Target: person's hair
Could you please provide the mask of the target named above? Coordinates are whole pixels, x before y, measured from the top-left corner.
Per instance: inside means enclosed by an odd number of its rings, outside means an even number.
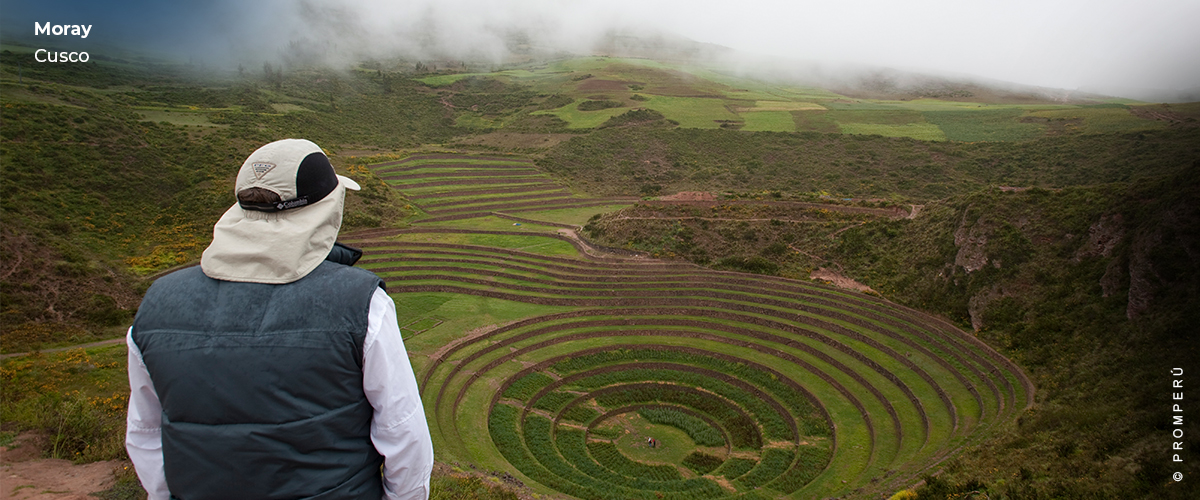
[[[282,201],[280,196],[274,192],[264,188],[252,187],[243,190],[237,193],[237,198],[240,203],[277,203]]]

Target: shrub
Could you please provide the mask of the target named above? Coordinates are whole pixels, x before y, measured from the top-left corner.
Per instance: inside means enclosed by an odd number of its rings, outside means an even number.
[[[790,466],[794,458],[794,454],[791,450],[769,449],[764,452],[761,460],[757,466],[752,469],[746,474],[737,480],[739,485],[748,489],[756,488],[769,482],[782,475]]]
[[[533,407],[539,409],[555,412],[560,410],[568,403],[578,396],[570,393],[556,391],[546,394],[533,403]]]
[[[777,479],[768,484],[767,487],[786,493],[794,492],[809,482],[820,473],[828,462],[831,454],[831,450],[814,446],[801,446],[796,451],[796,462]]]
[[[477,475],[465,478],[436,474],[430,480],[430,500],[519,500],[521,496],[498,485],[487,483]]]
[[[45,453],[50,457],[85,462],[125,458],[124,433],[128,396],[128,385],[124,363],[124,345],[94,350],[91,354],[81,349],[47,355],[37,354],[5,361],[0,377],[3,382],[0,397],[0,419],[21,429],[38,429],[50,436]]]
[[[749,471],[759,463],[755,460],[742,458],[731,458],[715,471],[717,475],[721,475],[730,480],[737,479]]]
[[[537,106],[537,109],[544,110],[557,109],[575,102],[573,98],[566,96],[556,94],[550,96]]]
[[[526,375],[509,386],[504,392],[503,397],[516,399],[524,401],[533,396],[541,388],[553,382],[552,378],[542,373],[534,372]]]
[[[563,412],[561,418],[568,421],[583,423],[588,423],[600,415],[600,413],[594,409],[576,405]]]
[[[779,265],[760,256],[749,257],[735,256],[731,256],[720,259],[713,267],[719,270],[731,270],[757,274],[762,274],[773,275],[778,273]]]
[[[698,451],[694,451],[683,459],[682,464],[701,475],[707,474],[721,466],[725,462],[717,457],[703,453]]]
[[[698,446],[723,446],[725,441],[720,432],[701,419],[672,408],[652,407],[640,410],[639,414],[651,422],[656,424],[672,426],[684,431]]]
[[[642,478],[652,481],[666,481],[683,479],[676,468],[664,465],[648,465],[633,461],[626,457],[611,443],[597,442],[587,443],[587,449],[599,464],[617,473],[630,478]]]
[[[588,100],[580,103],[576,108],[580,111],[594,111],[612,108],[621,107],[621,103],[616,101],[608,100]]]
[[[599,128],[615,127],[625,125],[654,122],[662,120],[666,117],[657,111],[650,109],[634,109],[611,118],[599,126]]]

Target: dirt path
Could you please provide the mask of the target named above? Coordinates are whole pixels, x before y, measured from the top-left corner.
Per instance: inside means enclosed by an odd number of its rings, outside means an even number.
[[[579,248],[588,256],[598,259],[616,259],[639,260],[647,260],[644,256],[640,255],[635,252],[630,252],[630,255],[623,255],[605,251],[596,247],[580,237],[574,229],[563,228],[558,230],[557,233],[579,244]]]
[[[810,277],[811,279],[829,282],[840,288],[853,290],[865,293],[876,293],[872,288],[844,275],[837,270],[826,268],[819,268],[811,272]]]
[[[899,218],[910,217],[901,207],[881,208],[875,208],[806,202],[792,201],[752,200],[715,200],[711,201],[689,200],[666,200],[661,198],[656,200],[644,200],[639,203],[649,206],[690,206],[706,208],[723,205],[761,205],[819,209],[843,213],[864,214],[892,218]]]
[[[839,229],[830,234],[829,237],[831,239],[836,239],[838,235],[847,230],[864,225],[867,222],[859,222]]]
[[[40,459],[40,442],[43,438],[33,433],[27,432],[18,436],[10,446],[0,447],[0,500],[96,500],[89,494],[109,489],[115,480],[113,472],[116,468],[128,466],[126,462],[108,461],[77,465],[65,459]]]

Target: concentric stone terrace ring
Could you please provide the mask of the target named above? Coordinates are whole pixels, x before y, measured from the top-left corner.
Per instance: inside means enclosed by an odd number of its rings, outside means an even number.
[[[467,294],[563,308],[564,312],[523,319],[465,336],[440,349],[418,375],[439,453],[509,471],[524,481],[579,498],[644,498],[807,497],[854,488],[884,490],[905,485],[967,444],[978,442],[994,425],[1012,419],[1033,397],[1028,381],[1016,366],[969,335],[940,320],[873,297],[787,279],[709,271],[685,264],[571,259],[482,246],[439,243],[368,241],[366,263],[387,280],[389,291]]]

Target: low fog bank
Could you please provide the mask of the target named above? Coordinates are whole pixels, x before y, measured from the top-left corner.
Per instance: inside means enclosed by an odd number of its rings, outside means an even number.
[[[546,0],[420,0],[401,2],[374,0],[151,1],[129,0],[116,5],[76,0],[5,3],[0,36],[33,46],[84,47],[103,53],[117,45],[170,56],[211,68],[257,68],[266,63],[287,68],[319,66],[343,69],[368,61],[397,68],[456,66],[480,70],[578,55],[604,54],[723,66],[746,76],[829,88],[855,96],[891,98],[962,98],[981,93],[1018,101],[1023,99],[1065,101],[1104,95],[1169,102],[1200,100],[1200,65],[1191,54],[1200,43],[1200,31],[1181,28],[1180,21],[1200,12],[1200,6],[1149,0],[1135,12],[1120,2],[1068,0],[1051,8],[1022,0],[965,5],[937,0],[917,0],[901,8],[891,3],[853,0],[841,5],[749,0],[737,5],[707,0],[608,0],[601,2]],[[90,39],[33,37],[32,22],[95,25]]]

